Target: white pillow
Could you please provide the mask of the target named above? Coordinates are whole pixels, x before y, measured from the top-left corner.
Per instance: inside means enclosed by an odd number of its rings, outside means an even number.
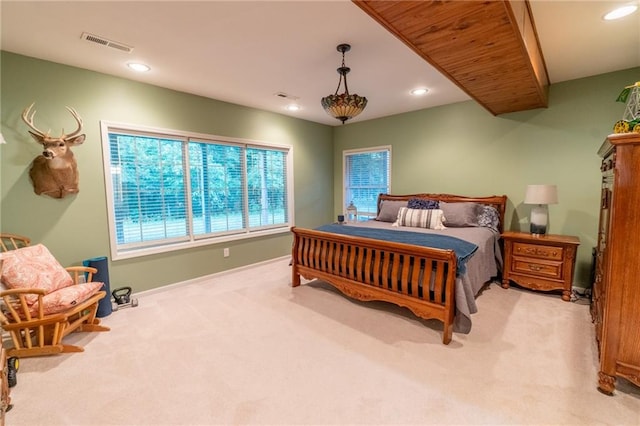
[[[398,212],[397,219],[393,226],[421,227],[423,228],[441,230],[439,229],[447,229],[443,224],[445,219],[442,209],[410,209],[405,207],[401,207]]]

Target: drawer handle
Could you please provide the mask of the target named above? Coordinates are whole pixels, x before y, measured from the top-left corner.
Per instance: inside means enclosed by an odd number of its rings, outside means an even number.
[[[531,265],[529,265],[529,269],[533,271],[539,271],[543,268],[541,266]]]
[[[552,251],[550,252],[544,249],[532,248],[525,248],[524,251],[526,254],[543,256],[545,257],[554,256],[552,257],[557,257],[558,253],[557,251]],[[520,251],[519,247],[517,251]]]

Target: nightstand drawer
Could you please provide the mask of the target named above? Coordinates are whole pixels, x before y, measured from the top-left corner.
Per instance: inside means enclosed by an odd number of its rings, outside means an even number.
[[[513,243],[513,254],[523,256],[534,257],[543,259],[556,260],[560,261],[563,260],[563,248],[561,247],[549,246],[516,242]]]
[[[559,263],[554,262],[542,263],[534,262],[528,259],[514,258],[511,265],[512,266],[511,271],[514,273],[519,273],[532,275],[542,277],[561,279],[562,277],[562,263],[558,262]]]

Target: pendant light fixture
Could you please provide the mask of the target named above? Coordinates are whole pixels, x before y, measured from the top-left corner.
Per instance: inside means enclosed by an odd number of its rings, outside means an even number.
[[[367,98],[354,94],[349,94],[347,83],[347,75],[350,71],[350,68],[345,66],[345,52],[349,51],[351,47],[349,44],[341,44],[337,46],[337,50],[342,53],[342,64],[337,70],[340,76],[338,85],[335,94],[326,96],[321,99],[321,103],[325,111],[330,115],[339,120],[344,124],[344,122],[358,115],[363,111],[367,104]],[[344,79],[344,93],[337,94]]]

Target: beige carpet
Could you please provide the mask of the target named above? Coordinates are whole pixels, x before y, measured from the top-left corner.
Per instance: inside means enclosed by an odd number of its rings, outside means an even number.
[[[139,306],[115,312],[103,320],[113,330],[102,334],[75,334],[69,340],[85,345],[85,353],[22,360],[17,385],[12,390],[13,409],[7,413],[6,425],[186,425],[277,424],[581,424],[640,425],[640,389],[621,381],[614,397],[606,397],[596,390],[597,356],[588,306],[583,303],[565,303],[558,297],[516,289],[505,290],[494,283],[478,297],[479,312],[473,316],[474,326],[469,336],[455,333],[451,345],[442,345],[440,323],[415,319],[409,312],[386,304],[352,302],[323,283],[313,282],[292,290],[288,258],[220,275],[208,279],[138,296]]]

